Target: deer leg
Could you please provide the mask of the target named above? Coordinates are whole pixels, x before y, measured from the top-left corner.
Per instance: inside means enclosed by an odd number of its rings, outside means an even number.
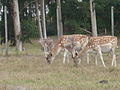
[[[65,49],[63,61],[63,64],[65,64],[65,61],[67,56],[68,50]]]
[[[112,48],[111,52],[112,60],[112,66],[116,66],[116,57],[115,52],[115,48]]]
[[[47,55],[47,50],[45,46],[43,47],[45,56]]]
[[[89,53],[87,53],[87,64],[89,64]]]
[[[99,55],[95,54],[95,61],[96,65],[98,65],[98,61],[97,63],[98,59],[97,61],[98,57],[98,56]]]
[[[53,62],[53,61],[58,54],[59,54],[62,49],[60,46],[57,50],[57,51],[54,56],[52,56],[51,62]]]
[[[116,66],[116,55],[114,53],[114,66]]]
[[[70,55],[67,51],[67,53],[68,53],[66,57],[67,57],[67,59],[68,65],[69,63],[70,57],[69,59]]]
[[[103,57],[100,46],[98,50],[98,55],[99,55],[101,60],[104,67],[106,67],[105,63],[104,62]]]
[[[79,58],[78,57],[79,62],[77,63],[80,64],[81,63],[81,59]]]

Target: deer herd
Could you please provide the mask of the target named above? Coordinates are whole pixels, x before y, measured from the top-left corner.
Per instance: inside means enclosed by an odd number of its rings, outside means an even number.
[[[99,57],[104,67],[106,67],[105,63],[103,59],[103,53],[107,53],[111,55],[112,57],[112,66],[116,66],[116,57],[115,50],[118,46],[117,45],[117,37],[115,36],[98,36],[94,37],[90,36],[92,37],[85,35],[78,34],[75,34],[71,35],[64,35],[59,38],[55,43],[56,44],[54,44],[52,39],[44,39],[40,40],[40,42],[44,50],[45,56],[47,63],[51,64],[54,60],[57,55],[58,55],[61,50],[64,50],[64,54],[63,63],[65,63],[67,59],[68,64],[69,62],[69,56],[71,55],[72,58],[75,64],[76,65],[77,65],[81,62],[82,58],[82,57],[87,56],[87,63],[89,63],[89,53],[91,53],[95,54],[95,61],[97,66],[98,57]]]

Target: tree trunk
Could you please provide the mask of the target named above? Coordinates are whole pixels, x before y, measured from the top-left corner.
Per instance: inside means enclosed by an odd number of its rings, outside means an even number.
[[[42,17],[42,26],[44,34],[44,38],[47,39],[46,24],[45,15],[45,9],[44,0],[42,0],[41,3],[42,13],[41,11]]]
[[[111,10],[111,31],[112,29],[111,33],[112,31],[112,36],[114,36],[114,7],[112,5]]]
[[[22,51],[22,41],[20,40],[21,36],[21,27],[20,22],[19,11],[18,0],[13,0],[13,5],[12,3],[13,7],[13,15],[14,29],[15,33],[16,47],[17,51],[20,50],[18,51]]]
[[[91,18],[92,31],[92,36],[97,36],[97,26],[96,17],[95,4],[94,5],[94,9],[93,6],[93,0],[90,0],[90,6]]]
[[[63,34],[63,27],[62,20],[61,9],[61,5],[60,0],[57,0],[57,10],[56,8],[57,16],[57,29],[58,37],[62,36]]]
[[[6,5],[4,9],[4,13],[5,19],[4,17],[5,21],[5,47],[3,51],[3,55],[7,56],[8,54],[8,37],[7,24],[7,9]]]
[[[60,22],[61,34],[60,34],[62,37],[63,33],[63,28],[62,19],[61,6],[60,0],[58,0],[59,2],[59,12]]]
[[[36,2],[36,12],[38,24],[39,33],[40,35],[40,39],[43,39],[42,29],[41,25],[40,14],[39,5],[38,0]]]
[[[97,25],[96,16],[95,3],[93,3],[93,15],[94,21],[93,19],[94,23],[94,36],[97,36]]]
[[[58,37],[62,36],[60,34],[60,26],[59,13],[59,7],[57,5],[56,15],[57,13],[57,33]]]

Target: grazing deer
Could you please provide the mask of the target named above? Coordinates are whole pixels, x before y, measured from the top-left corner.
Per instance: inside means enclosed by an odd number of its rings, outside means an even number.
[[[83,48],[85,49],[83,49],[78,53],[76,53],[75,57],[73,57],[75,63],[76,65],[79,61],[78,58],[80,58],[86,53],[92,52],[96,54],[95,58],[96,60],[96,65],[97,63],[97,56],[99,56],[101,60],[104,67],[106,67],[106,66],[103,59],[102,53],[109,52],[111,54],[112,58],[112,66],[115,65],[116,67],[116,60],[115,49],[117,46],[117,37],[113,36],[99,36],[95,37],[92,37],[90,38],[88,44]],[[88,62],[90,61],[88,60],[87,60]]]
[[[80,50],[85,47],[88,42],[88,36],[84,35],[75,34],[71,35],[65,35],[61,36],[57,42],[55,44],[51,50],[48,54],[46,58],[46,59],[49,64],[52,63],[52,62],[58,54],[62,49],[65,49],[64,58],[63,59],[63,63],[65,63],[65,60],[68,52],[70,52],[74,57],[75,53],[75,50],[77,50],[75,49]]]
[[[43,48],[45,55],[46,58],[48,52],[50,51],[53,46],[53,40],[49,38],[47,39],[42,39],[39,41],[41,45]]]

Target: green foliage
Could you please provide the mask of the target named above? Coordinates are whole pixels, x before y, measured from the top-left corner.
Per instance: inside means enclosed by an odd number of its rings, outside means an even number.
[[[63,0],[65,1],[61,1],[62,14],[62,18],[64,29],[64,34],[68,34],[79,33],[83,33],[81,29],[81,27],[85,28],[84,27],[89,29],[90,27],[90,22],[89,7],[89,3],[87,2],[82,2],[84,3],[79,2],[76,0]],[[49,6],[49,10],[48,17],[51,18],[52,18],[52,23],[55,23],[56,21],[56,3],[51,3],[47,5]],[[48,34],[50,34],[49,32]],[[54,27],[54,24],[53,25]]]
[[[23,20],[21,23],[22,34],[21,39],[24,43],[25,41],[28,42],[30,41],[30,38],[35,38],[39,36],[38,28],[37,27],[36,23],[33,19],[29,19],[27,20]]]
[[[78,2],[78,0],[59,0],[61,1],[62,15],[62,19],[64,30],[64,34],[82,33],[86,33],[80,28],[84,28],[90,31],[91,31],[91,22],[90,13],[89,0],[83,0],[83,2]],[[120,30],[120,0],[94,0],[94,2],[96,5],[95,9],[96,9],[97,22],[98,32],[99,34],[104,33],[105,27],[107,31],[107,35],[111,33],[111,6],[114,6],[114,10],[115,28],[115,35],[120,35],[119,28]],[[18,0],[19,2],[20,20],[21,20],[22,34],[23,34],[21,37],[22,41],[29,41],[30,38],[38,37],[39,35],[38,29],[36,23],[35,19],[34,21],[35,15],[32,15],[36,13],[35,3],[34,0]],[[53,2],[57,0],[45,0],[45,4],[48,6],[49,10],[49,11],[46,15],[46,20],[47,24],[46,29],[47,27],[47,35],[55,35],[57,34],[56,11],[56,2]],[[12,9],[11,4],[12,0],[0,0],[0,8],[6,5],[8,9],[8,24],[9,40],[15,39],[14,38],[14,34],[12,13]],[[2,12],[0,11],[1,12],[0,15],[2,19],[1,20],[3,21],[0,21],[0,29],[1,37],[4,38],[4,12]],[[28,8],[29,8],[29,12],[27,9]],[[25,7],[27,6],[27,8]]]
[[[89,0],[83,0],[83,2],[79,2],[76,0],[63,0],[62,2],[61,0],[62,10],[62,14],[64,30],[65,35],[67,32],[67,34],[78,33],[82,33],[80,28],[86,28],[87,30],[91,30],[91,22],[90,13]],[[99,34],[102,34],[104,31],[106,27],[107,31],[107,34],[110,34],[111,32],[111,6],[114,6],[115,23],[115,31],[116,35],[119,33],[117,33],[119,29],[120,20],[119,16],[120,18],[120,0],[94,0],[94,2],[96,5],[95,10],[96,8],[97,24]],[[56,11],[56,5],[55,3],[51,3],[50,5],[49,3],[49,11],[48,16],[52,17],[54,23],[56,20],[56,14],[55,9]]]
[[[67,30],[63,33],[67,34],[71,34],[76,33],[80,34],[83,33],[83,32],[80,27],[79,23],[74,20],[68,20],[70,21],[66,21],[65,24],[65,30]]]
[[[90,19],[89,12],[89,3],[85,2],[82,3],[77,1],[78,0],[72,0],[68,1],[70,0],[64,0],[66,1],[62,3],[62,12],[64,25],[64,29],[69,29],[69,31],[65,30],[64,34],[65,33],[69,34],[76,33],[82,34],[84,32],[81,30],[81,26],[83,28],[88,28],[89,30],[90,26],[90,21],[89,17]]]
[[[50,2],[49,4],[50,1],[50,0],[49,1],[47,0],[46,0],[47,6],[48,4],[49,12],[47,15],[47,18],[46,18],[49,22],[47,24],[47,34],[50,35],[57,35],[57,25],[56,22],[57,24],[56,19],[56,3],[52,2],[52,0],[51,0],[51,4]]]
[[[50,18],[54,18],[55,20],[56,14],[56,3],[50,3],[49,5],[48,3],[49,10],[48,17]]]
[[[120,10],[120,0],[97,0],[95,1],[96,5],[97,19],[98,30],[100,34],[101,33],[104,32],[105,27],[106,28],[109,35],[111,32],[111,6],[114,6],[114,13],[115,17],[114,15],[115,21],[115,28],[116,26],[115,30],[115,34],[118,35],[117,33],[118,31],[117,27],[118,29],[119,27],[120,26],[116,24],[120,23],[120,21],[119,23],[120,19],[118,15],[120,15],[120,13],[117,11]]]
[[[57,29],[56,31],[57,26],[55,24],[57,23],[49,23],[48,25],[47,23],[47,27],[46,25],[47,29],[46,27],[48,35],[52,36],[53,35],[57,35]]]
[[[0,29],[0,34],[1,38],[0,36],[1,41],[0,41],[2,45],[2,40],[4,40],[3,36],[4,32],[2,32],[3,30],[2,29],[4,28],[4,24],[3,21],[0,21],[0,25],[1,31]]]

